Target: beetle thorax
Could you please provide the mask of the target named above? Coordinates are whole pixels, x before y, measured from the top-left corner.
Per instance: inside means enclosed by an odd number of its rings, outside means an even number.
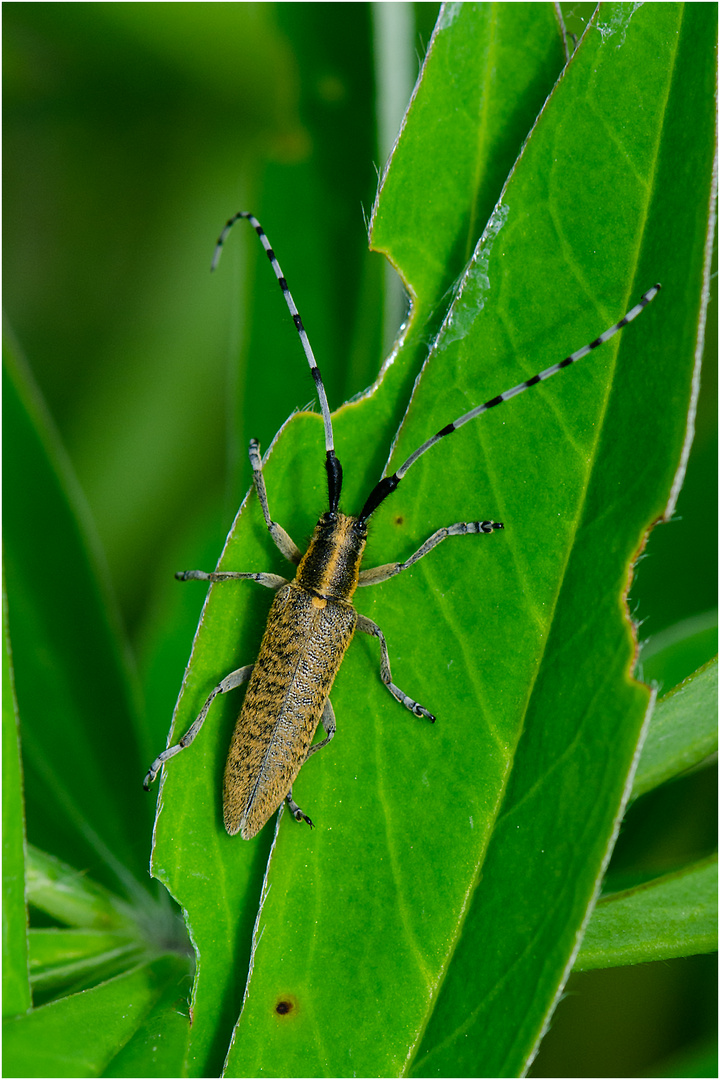
[[[366,526],[355,517],[338,512],[327,512],[318,521],[308,548],[298,567],[296,581],[302,588],[324,599],[349,600],[357,587],[360,564],[365,546],[367,533]]]

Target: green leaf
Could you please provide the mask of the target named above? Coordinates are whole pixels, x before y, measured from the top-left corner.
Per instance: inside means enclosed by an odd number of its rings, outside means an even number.
[[[468,261],[528,133],[562,69],[564,57],[560,27],[550,4],[512,5],[488,14],[478,4],[447,5],[438,22],[433,43],[389,168],[382,180],[382,198],[376,206],[372,224],[372,248],[385,252],[413,291],[413,320],[425,324],[432,306],[451,288]],[[464,36],[461,54],[457,44],[458,35]]]
[[[197,1069],[212,1032],[226,1029],[226,1039],[241,1007],[242,980],[249,960],[249,947],[270,840],[267,830],[250,849],[242,851],[224,833],[219,802],[219,778],[237,708],[236,702],[218,702],[211,723],[194,746],[201,752],[187,756],[163,783],[153,857],[153,870],[191,915],[192,937],[198,951],[198,972],[194,995],[193,1053]],[[271,598],[249,589],[217,590],[206,607],[173,727],[176,733],[189,725],[218,677],[254,656]],[[379,476],[417,368],[417,346],[409,342],[388,370],[372,401],[357,402],[338,416],[335,432],[346,462],[345,501],[356,503]],[[283,445],[272,454],[267,473],[272,507],[282,507],[282,520],[299,540],[309,535],[326,498],[319,455],[320,431],[317,417],[298,416],[283,430]],[[225,555],[226,564],[263,566],[285,575],[288,567],[270,545],[253,495],[243,512]],[[444,170],[454,170],[455,150],[464,149],[465,123],[445,132]],[[488,178],[481,168],[475,194],[490,207],[499,194],[501,180]],[[473,25],[473,34],[485,37],[510,20],[503,34],[511,40],[516,18],[502,11],[489,27],[483,22]],[[425,307],[436,305],[464,259],[456,258],[455,264],[424,298]],[[377,662],[364,645],[365,662],[354,670],[358,683],[377,679]],[[523,135],[534,120],[538,99],[515,104],[517,113],[524,111]],[[484,90],[462,69],[477,111]],[[495,144],[490,139],[476,148],[477,163],[494,152]],[[468,227],[464,203],[453,208],[459,229]],[[538,23],[557,42],[557,27],[543,14]],[[214,901],[208,906],[207,881],[213,881]],[[280,252],[284,271],[292,278],[284,254]],[[381,709],[387,706],[384,689],[379,696]],[[555,72],[546,77],[546,90],[551,87]],[[259,320],[267,336],[269,318]],[[518,135],[513,154],[520,150],[522,135]]]
[[[5,591],[3,582],[3,673],[2,700],[3,722],[2,787],[3,832],[2,851],[3,893],[3,1016],[13,1016],[30,1009],[31,1001],[28,966],[27,911],[25,899],[25,843],[22,780],[11,650],[7,624]]]
[[[139,782],[142,775],[133,727],[137,720],[133,684],[121,646],[112,603],[79,491],[38,394],[11,347],[4,354],[5,444],[12,467],[6,470],[5,533],[9,617],[14,643],[31,835],[74,857],[124,892],[122,899],[57,858],[30,847],[26,861],[27,893],[31,907],[85,931],[32,930],[31,960],[34,990],[41,998],[65,990],[84,991],[37,1008],[10,1022],[5,1035],[5,1075],[97,1075],[135,1032],[152,1004],[171,993],[173,1002],[186,990],[188,966],[171,912],[141,884],[143,821],[148,822]],[[5,787],[6,841],[21,818],[19,773]],[[187,1040],[187,1019],[178,1024],[176,1007],[166,1030],[173,1032],[173,1054],[182,1058]],[[138,956],[149,953],[154,962],[100,987],[97,982],[137,964]],[[22,926],[11,926],[13,948],[27,952],[24,912]],[[14,1001],[12,993],[5,1000],[15,1013],[24,1011],[30,1000]],[[182,954],[156,963],[154,957],[172,947]],[[13,754],[6,752],[4,765],[11,770]],[[147,1047],[148,1063],[156,1055]],[[184,980],[178,992],[178,971]]]
[[[172,912],[152,903],[133,907],[84,875],[44,853],[30,847],[28,854],[28,900],[31,907],[79,929],[50,928],[30,930],[30,973],[38,1011],[51,1026],[55,1021],[46,1012],[48,998],[81,1002],[77,1015],[85,1019],[74,1027],[74,1042],[67,1036],[73,1062],[86,1040],[86,1031],[93,1033],[89,1044],[82,1052],[87,1071],[81,1075],[99,1075],[112,1060],[112,1075],[179,1075],[189,1036],[186,1000],[193,965],[185,949],[185,938]],[[130,1044],[122,1040],[112,1049],[95,1037],[96,1011],[98,1000],[93,993],[115,976],[113,985],[125,991],[117,996],[122,1011],[135,1016],[136,1026],[129,1032]],[[170,963],[156,967],[157,1000],[146,1016],[135,1009],[141,1000],[145,982],[138,983],[133,973],[142,957],[146,964],[170,949],[177,954]],[[23,1055],[23,1041],[32,1046],[35,1037],[32,1027],[12,1035],[14,1054]],[[128,981],[118,977],[123,973],[133,975]]]
[[[54,857],[31,846],[28,851],[27,876],[27,888],[28,902],[37,909],[70,926],[87,929],[127,931],[135,925],[133,912],[129,905],[118,898],[106,888]]]
[[[650,694],[629,678],[635,643],[622,603],[632,562],[651,523],[669,512],[693,394],[693,364],[699,334],[714,137],[712,10],[671,4],[654,9],[612,5],[602,8],[539,118],[436,339],[400,436],[396,463],[447,422],[568,354],[616,321],[656,279],[665,290],[642,319],[578,367],[463,430],[424,458],[374,520],[366,565],[407,557],[439,526],[474,516],[505,521],[505,534],[451,541],[397,580],[358,596],[358,606],[381,625],[389,641],[395,682],[439,715],[433,728],[403,713],[378,680],[375,642],[360,641],[349,651],[333,691],[338,738],[301,773],[293,793],[319,826],[312,833],[281,814],[257,920],[249,988],[228,1061],[227,1075],[476,1075],[516,1075],[526,1067],[562,988],[581,926],[595,897],[622,808]],[[256,915],[258,872],[268,857],[270,829],[246,845],[223,834],[220,795],[223,762],[239,702],[219,700],[191,751],[172,761],[161,784],[152,869],[186,908],[198,957],[192,1039],[219,1044],[226,1017],[240,1006],[250,929]],[[218,679],[254,657],[271,598],[239,582],[210,590],[174,721],[174,739],[187,729]],[[443,140],[402,165],[427,177],[407,202],[410,223],[454,166],[466,102],[452,91],[476,62],[467,37],[510,9],[467,5],[445,8],[423,72],[423,83],[442,53]],[[347,473],[343,506],[356,511],[372,484],[414,363],[410,337],[374,394],[339,411],[334,434]],[[283,429],[265,469],[272,512],[300,542],[324,507],[320,421],[301,414]],[[288,571],[269,543],[253,496],[245,502],[220,564],[226,569]],[[447,208],[453,220],[473,220],[466,202]],[[358,1003],[374,1003],[358,1025]]]
[[[30,973],[36,1004],[46,1002],[49,997],[85,990],[136,965],[140,960],[154,957],[158,952],[175,951],[191,967],[185,931],[169,905],[150,901],[132,906],[83,874],[47,854],[29,847],[27,863],[27,896],[30,907],[72,928],[30,929]]]
[[[483,4],[447,5],[443,10],[392,159],[381,181],[383,197],[376,201],[371,226],[371,247],[385,254],[401,276],[412,298],[410,324],[403,337],[400,357],[384,375],[384,395],[396,382],[397,407],[387,424],[400,422],[420,362],[425,358],[429,341],[446,313],[449,294],[468,261],[528,133],[562,69],[564,57],[560,28],[551,4],[511,4],[483,10]]]
[[[175,1077],[183,1075],[183,1068],[188,1046],[191,1028],[189,1021],[187,1000],[192,978],[187,968],[183,970],[178,966],[171,974],[157,1002],[144,1019],[132,1037],[114,1058],[102,1075],[109,1077]]]
[[[483,706],[494,721],[507,715],[508,696],[496,699],[497,671],[528,648],[527,705],[504,801],[459,942],[411,1070],[415,1075],[470,1075],[480,1065],[487,1075],[517,1075],[527,1066],[560,992],[579,931],[613,842],[648,697],[628,677],[633,650],[621,605],[634,555],[641,547],[648,524],[671,511],[679,477],[674,475],[684,442],[693,354],[702,331],[702,287],[709,218],[683,206],[688,175],[677,176],[678,161],[689,151],[706,179],[695,195],[703,208],[709,204],[710,147],[709,102],[715,22],[694,23],[701,10],[692,5],[645,9],[610,4],[599,9],[526,147],[502,200],[507,218],[477,279],[479,299],[498,305],[496,349],[503,340],[527,342],[546,308],[565,326],[573,295],[589,286],[588,304],[605,303],[622,282],[637,296],[650,280],[660,280],[665,290],[652,309],[607,353],[548,390],[542,402],[528,394],[504,411],[504,448],[493,457],[493,476],[525,490],[524,507],[512,517],[526,527],[516,549],[517,581],[495,598],[498,610],[516,595],[526,607],[508,613],[521,628],[497,656],[485,653]],[[672,237],[681,241],[695,299],[686,294],[690,280],[662,255],[664,224],[677,211]],[[571,537],[558,566],[560,583],[554,596],[542,597],[542,580],[562,531],[571,520]],[[515,193],[534,160],[536,167],[535,201],[518,210]],[[551,620],[544,642],[523,642],[534,620]],[[502,238],[510,230],[517,231],[522,258],[511,262]],[[551,413],[543,429],[534,424],[546,402]],[[524,453],[507,446],[513,424]],[[540,344],[558,333],[540,323]],[[696,106],[705,118],[696,144]],[[575,512],[564,505],[564,497],[580,499]],[[686,374],[671,370],[681,353]]]
[[[658,684],[661,691],[666,692],[681,683],[684,679],[718,653],[718,612],[716,608],[687,618],[652,637],[642,645],[638,665],[641,679],[649,684]]]
[[[681,684],[660,699],[653,713],[633,784],[631,799],[635,799],[669,779],[698,764],[718,749],[717,721],[718,705],[718,663],[716,658],[705,665]]]
[[[104,971],[106,978],[128,968],[130,956],[137,962],[139,952],[143,946],[139,941],[122,935],[83,930],[50,929],[31,929],[29,937],[30,947],[30,975],[34,990],[55,990],[73,985],[89,977],[95,983],[99,982],[98,973]]]
[[[37,390],[12,347],[5,346],[3,367],[5,472],[4,537],[9,618],[14,653],[25,782],[28,835],[31,841],[73,863],[91,867],[94,875],[113,887],[119,882],[128,895],[148,894],[139,883],[146,876],[140,838],[148,833],[148,809],[136,784],[142,772],[138,750],[137,704],[102,563],[84,502]]]
[[[718,1051],[717,1038],[711,1041],[693,1045],[668,1059],[659,1063],[653,1071],[653,1075],[659,1077],[676,1077],[685,1080],[689,1078],[715,1078],[718,1074]]]
[[[687,956],[717,950],[717,855],[675,873],[666,875],[623,892],[601,898],[595,907],[574,966],[577,971],[605,968]]]
[[[185,960],[166,955],[92,989],[52,1002],[22,1017],[6,1021],[3,1026],[4,1075],[20,1077],[85,1077],[102,1075],[105,1068],[132,1037],[170,985],[176,986],[186,973]]]

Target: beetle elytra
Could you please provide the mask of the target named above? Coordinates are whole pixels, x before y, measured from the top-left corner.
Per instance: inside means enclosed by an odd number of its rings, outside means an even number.
[[[408,560],[361,570],[369,517],[396,488],[418,457],[462,425],[578,361],[636,318],[658,293],[660,285],[653,286],[625,316],[589,344],[531,378],[476,407],[444,427],[415,450],[393,475],[383,477],[374,487],[357,517],[339,511],[343,471],[335,454],[331,418],[323,382],[299,314],[277,260],[259,221],[249,212],[240,212],[228,221],[218,241],[212,265],[214,270],[228,232],[239,219],[247,220],[257,233],[273,268],[296,327],[315,382],[324,424],[329,509],[318,520],[307,551],[303,554],[284,529],[270,518],[259,445],[252,439],[249,451],[256,491],[268,531],[283,556],[298,567],[293,581],[270,573],[188,571],[176,574],[177,579],[216,582],[241,579],[254,581],[276,592],[256,662],[230,673],[212,691],[197,718],[179,742],[166,748],[153,762],[144,780],[146,791],[164,763],[191,744],[199,732],[214,698],[250,681],[234,731],[224,772],[223,812],[227,832],[251,839],[286,799],[294,818],[313,824],[292,798],[292,786],[303,764],[334,738],[336,723],[329,695],[347,647],[357,629],[378,639],[381,653],[380,677],[394,698],[417,716],[433,722],[436,717],[392,682],[387,645],[380,627],[354,609],[351,599],[357,587],[379,584],[410,567],[449,536],[488,534],[503,528],[502,523],[487,520],[457,523],[437,530]],[[311,745],[319,723],[325,731],[325,739]]]

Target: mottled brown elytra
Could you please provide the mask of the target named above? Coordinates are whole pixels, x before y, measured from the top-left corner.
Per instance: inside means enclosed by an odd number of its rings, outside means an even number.
[[[146,791],[164,763],[191,744],[199,732],[214,698],[249,681],[245,698],[232,738],[224,775],[224,823],[229,834],[251,839],[286,799],[294,818],[313,824],[292,799],[292,786],[304,762],[333,739],[337,727],[329,696],[336,675],[356,629],[378,638],[381,652],[380,677],[392,695],[416,716],[434,722],[435,717],[392,682],[387,645],[380,627],[354,609],[351,598],[357,587],[379,584],[411,566],[449,536],[488,533],[504,528],[502,523],[487,521],[462,522],[437,530],[407,561],[361,570],[369,518],[424,452],[467,422],[581,359],[636,318],[661,287],[655,284],[624,317],[588,345],[522,383],[464,414],[424,442],[393,474],[380,479],[357,517],[338,511],[343,472],[334,450],[332,423],[322,379],[299,314],[277,260],[259,221],[249,212],[240,212],[229,220],[218,240],[212,265],[215,269],[226,237],[237,220],[245,219],[253,226],[269,258],[294,321],[315,382],[324,423],[329,508],[320,518],[304,556],[283,528],[270,517],[258,442],[252,439],[249,450],[255,487],[269,533],[284,557],[298,566],[293,581],[268,573],[183,571],[176,578],[219,582],[240,579],[252,580],[276,592],[256,662],[227,675],[212,691],[194,723],[179,742],[167,748],[154,760],[144,780]],[[311,746],[319,722],[324,727],[325,739]]]

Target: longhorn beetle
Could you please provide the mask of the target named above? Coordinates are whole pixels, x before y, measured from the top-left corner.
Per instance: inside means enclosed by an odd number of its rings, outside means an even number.
[[[215,269],[229,231],[239,219],[247,220],[257,233],[272,266],[298,332],[316,386],[324,424],[329,507],[317,523],[307,551],[303,554],[284,529],[270,518],[258,441],[250,441],[249,453],[255,487],[269,533],[284,557],[298,566],[294,581],[269,573],[184,571],[175,575],[180,580],[224,581],[242,579],[254,581],[276,592],[256,662],[230,673],[213,689],[194,723],[178,743],[169,747],[153,761],[143,783],[147,791],[163,764],[191,744],[199,732],[214,698],[250,681],[233,734],[224,774],[224,821],[227,833],[249,839],[256,835],[285,798],[295,819],[313,823],[294,801],[291,788],[303,764],[335,736],[336,722],[329,696],[336,674],[356,629],[379,639],[381,655],[380,677],[394,698],[417,716],[435,722],[435,717],[392,682],[386,639],[378,625],[355,610],[350,600],[357,587],[380,584],[414,564],[449,536],[488,533],[504,528],[502,523],[491,521],[460,522],[438,530],[406,561],[360,570],[370,516],[395,489],[414,463],[431,447],[469,421],[573,364],[602,344],[639,315],[661,288],[656,283],[621,320],[587,345],[552,366],[449,423],[415,450],[392,476],[384,476],[372,490],[358,517],[338,510],[343,471],[335,454],[332,424],[323,382],[300,316],[272,248],[258,220],[250,212],[240,212],[228,221],[217,242],[211,269]],[[324,727],[325,739],[311,746],[319,722]]]

